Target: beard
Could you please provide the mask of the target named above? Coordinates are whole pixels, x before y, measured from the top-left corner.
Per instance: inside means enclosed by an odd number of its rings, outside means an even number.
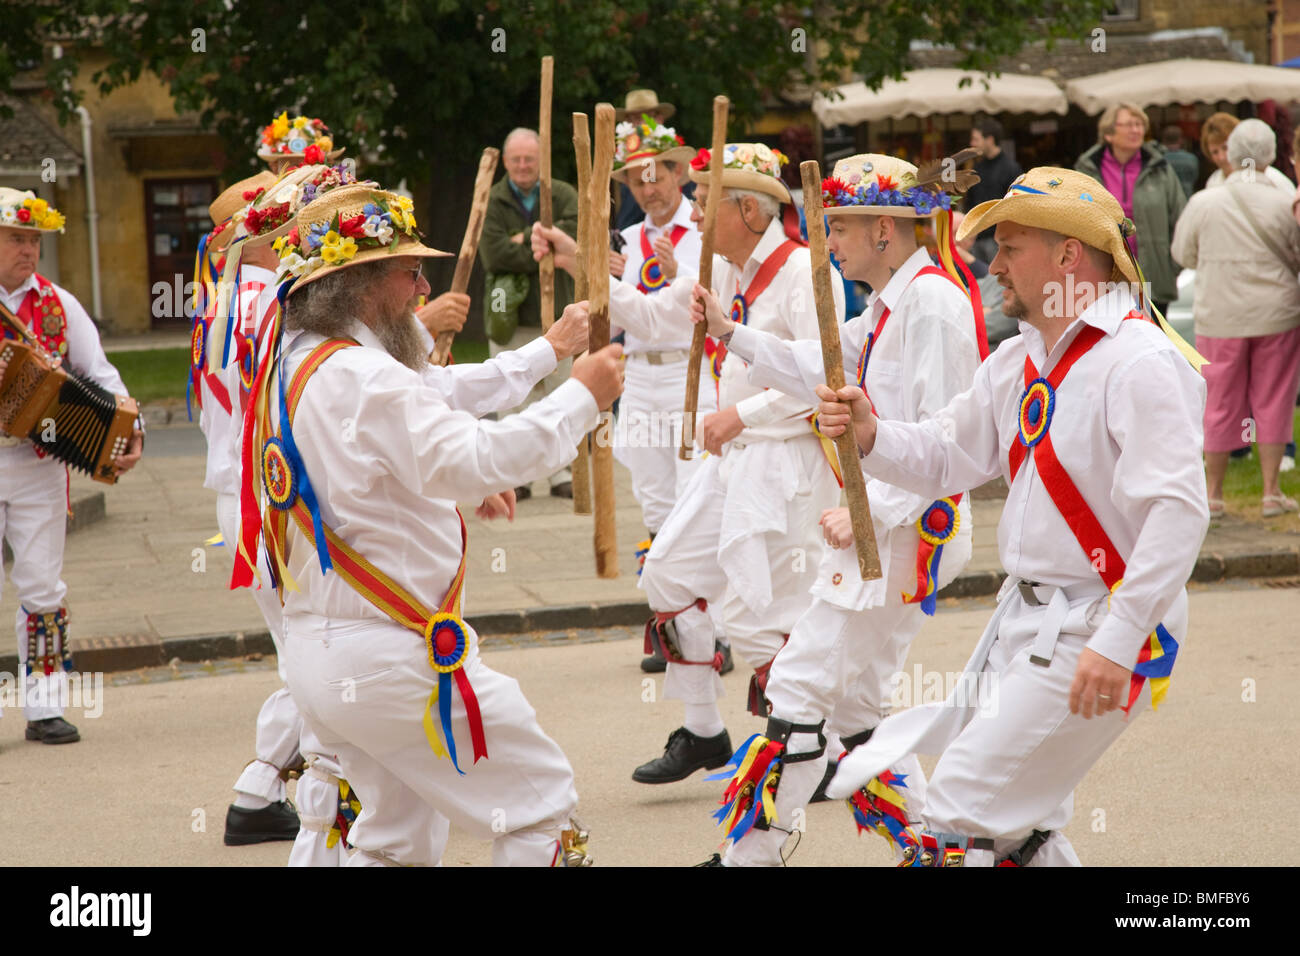
[[[396,310],[381,310],[370,327],[387,352],[398,362],[415,371],[421,370],[428,362],[426,349],[418,327],[418,320],[414,314],[417,300],[413,298]]]
[[[1001,310],[1007,317],[1019,320],[1028,315],[1028,309],[1024,302],[1016,293],[1013,286],[1004,286],[1003,300]]]

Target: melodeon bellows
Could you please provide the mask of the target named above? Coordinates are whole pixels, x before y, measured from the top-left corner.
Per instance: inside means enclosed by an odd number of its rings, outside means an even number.
[[[28,439],[55,458],[103,483],[116,483],[113,459],[127,451],[139,412],[135,399],[117,395],[94,383],[69,374],[61,367],[54,367],[48,358],[17,339],[0,342],[0,358],[8,364],[0,384],[0,430],[11,436]]]

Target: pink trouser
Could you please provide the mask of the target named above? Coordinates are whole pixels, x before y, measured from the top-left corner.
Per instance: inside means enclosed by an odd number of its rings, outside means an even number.
[[[1293,416],[1300,376],[1300,327],[1284,332],[1247,338],[1214,338],[1196,335],[1196,349],[1211,363],[1202,370],[1208,388],[1204,422],[1204,447],[1206,452],[1226,452],[1257,442],[1264,444],[1285,444],[1293,439]]]

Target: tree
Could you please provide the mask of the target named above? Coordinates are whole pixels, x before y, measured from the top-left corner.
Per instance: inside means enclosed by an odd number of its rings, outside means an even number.
[[[245,175],[256,163],[253,146],[259,129],[282,109],[322,117],[351,155],[370,160],[364,172],[390,186],[405,178],[421,200],[422,224],[435,246],[457,249],[478,152],[517,125],[536,125],[540,56],[549,53],[556,58],[554,174],[565,179],[573,169],[569,112],[591,112],[598,98],[620,104],[626,90],[648,86],[679,107],[671,123],[695,146],[708,139],[712,96],[723,91],[733,100],[733,137],[762,112],[763,104],[794,84],[830,85],[855,72],[873,86],[904,71],[912,40],[956,47],[963,68],[985,70],[1033,39],[1087,35],[1108,0],[828,0],[807,4],[766,0],[489,0],[475,5],[447,0],[378,0],[346,5],[318,0],[50,0],[4,4],[0,18],[13,40],[0,51],[0,93],[7,92],[20,68],[42,60],[54,99],[65,118],[77,104],[77,93],[64,81],[76,71],[79,51],[100,46],[110,62],[92,77],[104,93],[154,71],[169,88],[180,111],[192,111],[228,143],[228,173]],[[48,55],[55,43],[62,45],[62,59]]]

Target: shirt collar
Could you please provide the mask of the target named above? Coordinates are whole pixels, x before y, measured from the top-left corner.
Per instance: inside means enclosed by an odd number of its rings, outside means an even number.
[[[35,272],[22,283],[14,289],[10,290],[4,290],[7,296],[11,298],[17,296],[21,293],[23,294],[32,289],[38,288]],[[0,290],[5,289],[1,285]]]
[[[521,190],[513,181],[506,177],[507,184],[516,197],[523,201],[540,195],[540,179],[528,193]]]
[[[670,234],[674,226],[681,225],[689,229],[693,229],[695,224],[690,221],[691,211],[690,202],[682,195],[681,200],[669,221],[663,226],[656,226],[648,215],[643,220],[643,225],[648,238],[660,234]]]
[[[904,262],[880,291],[873,296],[868,306],[873,315],[876,302],[880,302],[892,312],[905,289],[922,269],[932,264],[929,254],[924,247],[920,247]]]

